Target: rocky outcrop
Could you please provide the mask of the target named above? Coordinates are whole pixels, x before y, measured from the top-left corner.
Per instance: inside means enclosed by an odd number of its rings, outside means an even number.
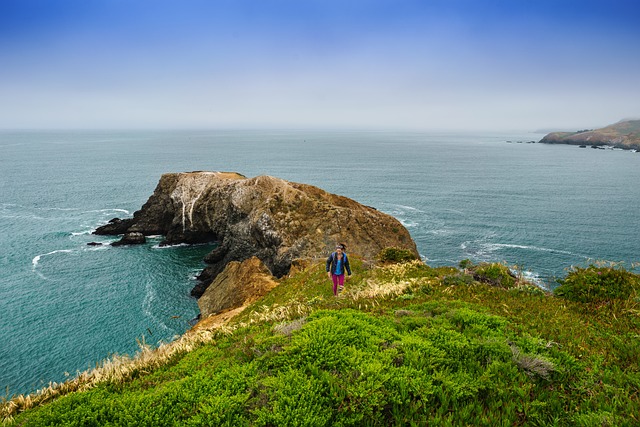
[[[229,262],[245,260],[255,256],[263,262],[275,277],[286,275],[294,260],[326,257],[338,242],[346,243],[349,254],[355,254],[367,259],[373,259],[383,248],[392,246],[408,249],[418,256],[416,246],[405,227],[395,218],[345,197],[329,193],[314,186],[291,182],[269,176],[248,178],[236,173],[211,172],[165,173],[161,178],[153,194],[132,219],[114,220],[96,230],[95,234],[121,234],[125,232],[138,232],[144,235],[165,235],[164,244],[218,242],[218,247],[206,257],[205,262],[209,264],[199,277],[203,284],[193,295],[200,296],[204,290],[224,269]]]
[[[140,232],[127,232],[120,240],[115,242],[110,245],[112,246],[133,245],[140,244],[144,244],[146,241],[144,234]]]
[[[229,309],[236,308],[250,303],[261,297],[276,286],[277,282],[263,262],[255,256],[242,262],[231,261],[210,285],[199,299],[198,303],[202,319]]]
[[[133,225],[134,221],[132,218],[126,219],[113,218],[105,225],[98,228],[94,234],[113,235],[117,235],[126,233],[129,228]]]
[[[550,133],[543,138],[539,143],[556,144],[566,144],[584,146],[588,145],[595,146],[609,146],[617,148],[640,150],[640,120],[625,120],[600,129],[592,130],[584,130],[576,132],[554,132]]]

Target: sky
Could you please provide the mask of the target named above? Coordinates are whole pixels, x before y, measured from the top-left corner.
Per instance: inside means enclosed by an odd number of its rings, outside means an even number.
[[[191,128],[258,129],[265,128],[458,130],[522,130],[595,128],[640,115],[640,3],[636,0],[421,0],[0,0],[0,129],[176,129]]]

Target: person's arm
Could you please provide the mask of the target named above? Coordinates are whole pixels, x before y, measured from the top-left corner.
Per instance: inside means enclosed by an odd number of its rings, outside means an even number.
[[[348,258],[345,253],[345,267],[348,274],[349,275],[353,274],[351,272],[349,261]]]
[[[330,272],[332,262],[333,260],[333,254],[331,254],[328,258],[326,262],[326,271],[328,274],[330,278],[331,276],[331,270]]]

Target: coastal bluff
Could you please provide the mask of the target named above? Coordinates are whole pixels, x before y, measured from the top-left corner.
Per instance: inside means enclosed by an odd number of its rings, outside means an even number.
[[[553,132],[546,135],[540,142],[548,144],[566,144],[598,147],[605,146],[630,150],[640,150],[640,120],[623,120],[619,122],[599,129],[591,130],[584,130],[576,132]]]
[[[126,235],[140,232],[143,236],[160,235],[165,237],[161,245],[190,244],[216,241],[217,247],[205,257],[206,267],[198,278],[200,282],[192,291],[193,296],[200,297],[229,263],[245,261],[255,257],[263,263],[272,275],[278,278],[286,275],[294,262],[305,259],[314,260],[326,257],[338,241],[346,244],[348,253],[373,261],[377,254],[386,247],[406,248],[419,257],[415,243],[404,226],[391,216],[343,196],[333,194],[311,185],[292,182],[269,176],[246,177],[234,172],[196,172],[162,174],[154,192],[145,204],[128,219],[115,218],[93,233],[101,235]]]

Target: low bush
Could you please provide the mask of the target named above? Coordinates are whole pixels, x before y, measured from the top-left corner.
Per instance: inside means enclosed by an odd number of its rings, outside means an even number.
[[[505,264],[497,263],[483,263],[473,268],[473,278],[478,281],[489,284],[493,286],[504,288],[513,288],[516,284],[516,277]]]
[[[611,302],[614,300],[626,300],[637,293],[640,283],[640,278],[638,275],[631,273],[620,267],[598,267],[591,265],[586,268],[576,268],[567,275],[566,278],[557,280],[560,286],[554,290],[555,295],[559,296],[568,300],[583,303],[602,303]]]
[[[378,261],[385,263],[399,263],[411,261],[417,259],[416,255],[411,251],[407,249],[398,248],[394,247],[389,247],[382,250],[378,255]]]
[[[458,274],[456,275],[446,276],[442,279],[442,283],[447,286],[468,285],[473,284],[474,280],[473,276],[466,274]]]
[[[464,259],[459,262],[459,268],[464,269],[468,269],[473,267],[473,263],[468,259]]]

